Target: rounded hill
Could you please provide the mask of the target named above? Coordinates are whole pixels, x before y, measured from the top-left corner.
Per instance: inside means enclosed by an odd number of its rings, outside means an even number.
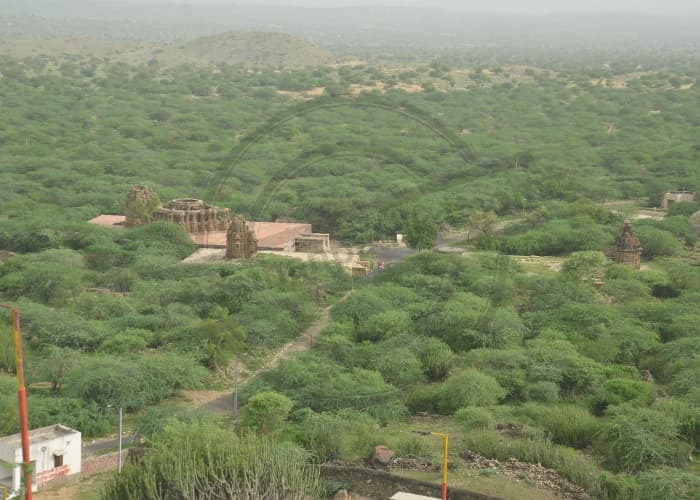
[[[154,55],[156,59],[163,59],[165,63],[179,62],[206,63],[215,64],[222,63],[251,65],[258,66],[293,67],[316,66],[335,63],[335,58],[332,53],[302,38],[288,34],[271,32],[229,32],[195,39],[177,46],[173,46]]]

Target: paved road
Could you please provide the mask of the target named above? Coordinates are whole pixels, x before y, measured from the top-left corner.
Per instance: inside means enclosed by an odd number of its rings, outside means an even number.
[[[375,255],[377,261],[384,261],[385,266],[397,263],[412,255],[417,253],[418,251],[404,246],[374,246],[369,248],[369,252]]]
[[[82,452],[84,456],[89,455],[95,455],[108,450],[111,451],[118,451],[118,437],[112,438],[95,440],[94,442],[88,441],[84,442],[82,448]],[[122,445],[124,449],[126,446],[132,444],[134,440],[133,436],[129,434],[122,437]]]

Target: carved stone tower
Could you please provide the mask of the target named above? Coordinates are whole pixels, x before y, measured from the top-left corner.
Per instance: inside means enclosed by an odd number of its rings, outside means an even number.
[[[257,251],[257,240],[252,230],[249,229],[246,221],[243,215],[237,215],[232,222],[227,233],[227,238],[226,259],[244,259],[249,258],[255,255]]]
[[[125,210],[126,218],[125,225],[129,227],[134,226],[142,225],[150,222],[153,213],[160,205],[160,201],[157,195],[150,187],[141,185],[132,185],[127,192]]]
[[[625,220],[622,229],[617,238],[613,253],[613,260],[617,263],[629,266],[635,269],[640,269],[640,263],[642,248],[639,240],[633,230],[629,220]]]

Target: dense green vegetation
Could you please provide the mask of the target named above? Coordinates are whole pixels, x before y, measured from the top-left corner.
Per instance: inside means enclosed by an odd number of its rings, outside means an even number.
[[[14,223],[39,233],[2,243],[9,249],[26,249],[27,238],[39,239],[44,248],[52,246],[50,227],[63,220],[78,222],[102,212],[121,212],[127,186],[136,182],[153,185],[163,200],[191,194],[261,218],[290,217],[307,221],[345,241],[369,241],[409,230],[408,219],[427,216],[442,224],[461,226],[473,209],[504,214],[538,208],[546,201],[608,200],[635,197],[654,207],[663,191],[682,187],[698,189],[700,152],[694,147],[699,116],[696,75],[681,66],[666,72],[636,73],[624,68],[545,71],[504,66],[488,72],[453,69],[443,64],[418,65],[406,71],[362,65],[299,71],[250,70],[221,64],[215,72],[183,66],[169,70],[156,62],[136,67],[95,59],[62,61],[47,56],[21,60],[3,59],[0,129],[1,179],[0,212],[16,219]],[[564,236],[560,249],[544,243],[541,250],[573,251],[587,228],[588,219],[576,235],[567,224],[542,229]],[[328,96],[298,105],[302,91],[321,88]],[[342,97],[362,86],[375,95],[360,99]],[[595,232],[586,244],[602,251],[603,233]],[[529,251],[528,241],[513,241],[508,250]],[[417,86],[420,92],[402,90],[404,84]],[[380,95],[380,84],[390,89]]]
[[[677,498],[692,498],[698,491],[689,457],[697,450],[698,405],[697,396],[697,327],[700,321],[695,305],[700,282],[699,268],[670,260],[649,271],[635,272],[624,266],[607,263],[602,255],[584,252],[567,259],[562,272],[531,276],[508,258],[488,255],[451,256],[423,253],[395,266],[333,308],[333,321],[315,348],[256,380],[246,391],[251,394],[272,390],[293,401],[289,426],[300,443],[310,448],[318,460],[340,459],[353,460],[368,454],[371,446],[383,442],[374,429],[387,422],[422,413],[451,416],[464,428],[464,438],[451,446],[504,460],[511,457],[553,468],[595,496],[615,498],[660,498],[658,491],[671,486],[660,478],[672,467],[678,481],[690,481],[686,492],[675,484]],[[656,299],[651,292],[658,283],[670,287],[675,298]],[[606,282],[598,292],[587,277],[598,273]],[[328,431],[347,428],[347,435]]]
[[[266,353],[292,339],[315,318],[316,308],[344,289],[350,280],[339,267],[262,257],[253,262],[201,266],[181,264],[179,260],[193,250],[193,243],[180,227],[159,223],[129,230],[105,230],[85,223],[63,227],[56,225],[47,233],[46,247],[17,257],[0,266],[0,286],[4,301],[11,302],[21,309],[28,383],[41,383],[29,390],[30,426],[50,425],[58,419],[81,430],[86,437],[110,431],[114,409],[120,406],[133,413],[177,394],[180,390],[198,388],[212,382],[211,369],[216,373],[227,368],[234,354],[239,353],[250,369],[259,364]],[[16,403],[12,381],[3,382],[0,433],[17,432]],[[14,370],[8,317],[4,315],[5,326],[0,331],[3,349],[0,370]],[[22,227],[11,220],[11,230]],[[10,232],[7,241],[18,241]]]

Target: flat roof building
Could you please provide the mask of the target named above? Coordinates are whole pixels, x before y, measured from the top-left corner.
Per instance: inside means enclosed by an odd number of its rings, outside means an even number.
[[[32,490],[36,491],[44,485],[54,480],[81,472],[82,450],[81,445],[81,433],[62,425],[58,424],[51,426],[35,429],[29,432],[30,451],[30,458],[32,465]],[[6,487],[10,498],[18,493],[22,484],[23,473],[22,466],[23,459],[22,455],[21,434],[15,434],[0,438],[0,487]]]

